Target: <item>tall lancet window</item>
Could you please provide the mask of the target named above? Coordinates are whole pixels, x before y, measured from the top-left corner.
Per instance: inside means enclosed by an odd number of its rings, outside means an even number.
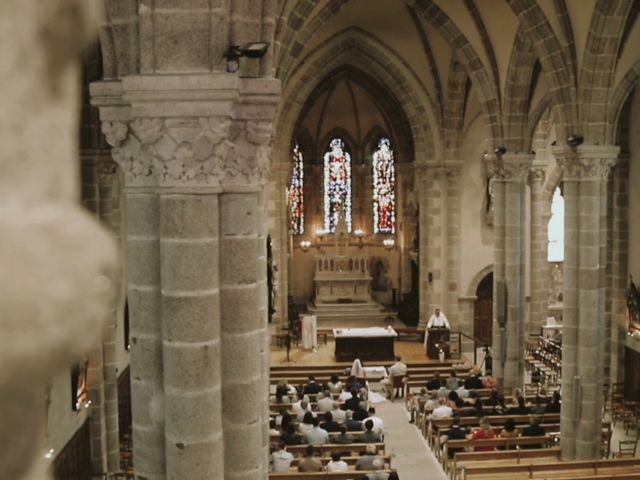
[[[297,142],[293,148],[292,157],[293,169],[289,191],[290,227],[291,233],[300,235],[304,233],[304,172],[303,157]]]
[[[564,261],[564,213],[565,207],[563,198],[559,187],[557,187],[554,192],[551,207],[551,217],[548,224],[548,262],[560,262]]]
[[[328,233],[335,233],[339,219],[342,217],[346,223],[347,231],[352,232],[351,191],[351,159],[349,154],[344,149],[344,143],[341,139],[337,138],[331,141],[330,146],[331,150],[324,154],[324,231]]]
[[[373,219],[374,233],[384,233],[391,234],[395,233],[395,171],[393,153],[390,147],[390,142],[388,138],[382,137],[378,144],[378,149],[373,155]]]

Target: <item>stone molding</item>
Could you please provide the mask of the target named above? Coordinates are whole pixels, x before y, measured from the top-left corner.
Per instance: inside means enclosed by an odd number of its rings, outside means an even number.
[[[544,183],[546,175],[546,169],[543,167],[531,167],[529,173],[529,179],[530,183],[539,183],[541,187]]]
[[[254,190],[261,187],[267,182],[270,171],[270,142],[272,134],[272,123],[279,96],[279,81],[272,79],[245,79],[223,74],[201,75],[136,76],[125,78],[120,86],[113,82],[100,82],[91,85],[92,103],[100,107],[102,130],[112,150],[113,159],[123,168],[126,188],[196,189],[217,192],[224,190]]]
[[[606,180],[612,168],[615,164],[619,153],[619,147],[614,146],[583,145],[575,148],[565,147],[552,147],[552,153],[555,155],[558,165],[562,168],[564,181],[597,180]]]

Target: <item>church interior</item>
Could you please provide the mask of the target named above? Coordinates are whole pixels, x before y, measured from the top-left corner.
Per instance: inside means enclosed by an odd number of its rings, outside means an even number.
[[[4,107],[0,112],[0,254],[4,277],[0,291],[0,479],[191,480],[456,478],[463,462],[465,478],[640,478],[640,292],[640,168],[640,0],[28,0],[4,0],[0,5],[0,83]],[[285,446],[294,455],[284,470],[276,466],[282,432],[269,425],[304,399],[316,410],[323,395],[307,391],[309,377],[315,377],[338,403],[345,401],[331,386],[336,373],[386,424],[376,444],[384,465],[379,472],[355,471],[361,456],[355,442],[339,472],[330,437],[316,452],[325,474],[302,473],[305,442]],[[427,387],[437,373],[467,387],[467,378],[483,378],[471,401],[455,404],[445,419],[434,413]],[[507,414],[522,428],[542,420],[544,439],[499,438]],[[468,435],[445,447],[452,415],[460,415]],[[506,413],[494,401],[497,393],[515,404]],[[392,373],[395,355],[406,363],[400,375]],[[432,329],[436,308],[448,320]],[[294,384],[284,402],[276,389]],[[551,406],[559,393],[562,408]]]

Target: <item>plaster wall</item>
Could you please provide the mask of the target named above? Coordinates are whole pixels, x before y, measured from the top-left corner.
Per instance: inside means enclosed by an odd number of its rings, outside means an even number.
[[[55,449],[54,456],[57,456],[67,443],[82,425],[88,417],[89,410],[83,408],[78,411],[73,411],[71,405],[71,377],[70,370],[67,369],[54,376],[51,380],[50,401],[44,443],[42,450],[43,455],[51,448]]]

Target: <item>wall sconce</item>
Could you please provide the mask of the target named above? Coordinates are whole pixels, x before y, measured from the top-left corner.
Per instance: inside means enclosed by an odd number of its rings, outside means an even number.
[[[385,249],[390,250],[394,248],[395,244],[395,240],[393,239],[384,239],[383,242]]]
[[[303,252],[307,252],[309,249],[311,245],[311,242],[308,240],[303,240],[301,241],[300,242],[300,246]]]
[[[319,241],[322,242],[326,233],[324,229],[320,228],[317,228],[315,234]]]
[[[570,147],[574,148],[580,145],[584,142],[584,137],[581,135],[577,134],[573,134],[567,137],[567,143]]]
[[[365,234],[365,231],[362,229],[356,229],[355,231],[354,229],[354,234],[356,237],[358,241],[358,248],[363,248],[364,244],[363,242],[363,238]]]
[[[233,45],[228,47],[223,56],[227,61],[227,67],[226,69],[228,73],[236,73],[239,69],[239,58],[243,56],[249,58],[260,58],[264,56],[267,51],[270,44],[267,42],[250,42],[240,46]]]
[[[44,455],[44,458],[47,459],[52,459],[53,457],[54,452],[55,452],[54,448],[50,448]]]

